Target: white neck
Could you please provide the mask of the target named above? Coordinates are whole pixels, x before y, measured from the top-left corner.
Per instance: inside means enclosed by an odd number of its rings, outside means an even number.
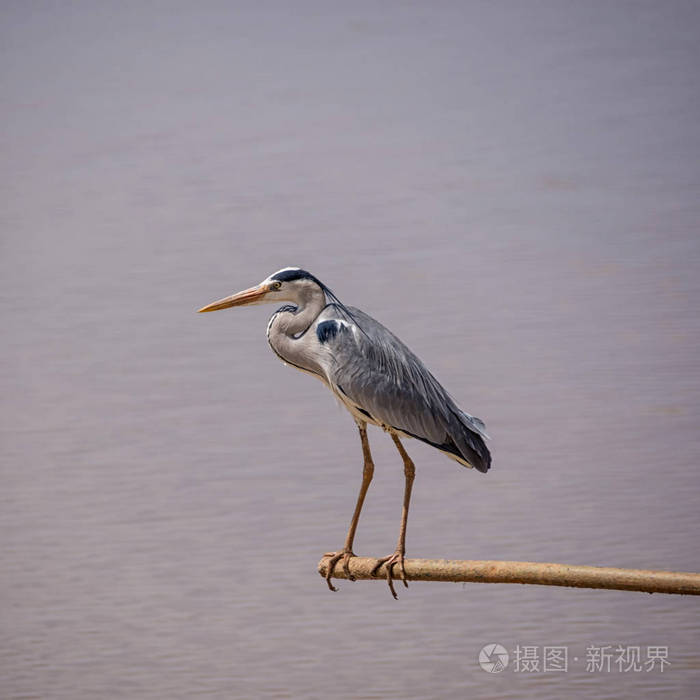
[[[284,361],[300,369],[317,374],[323,374],[319,363],[315,361],[316,349],[318,345],[313,338],[307,336],[306,332],[326,305],[325,294],[321,288],[314,284],[306,287],[295,301],[297,309],[293,311],[288,307],[284,307],[271,317],[267,330],[268,341],[274,352]]]

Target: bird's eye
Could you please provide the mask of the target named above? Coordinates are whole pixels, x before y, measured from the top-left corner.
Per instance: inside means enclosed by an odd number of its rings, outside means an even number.
[[[282,282],[280,281],[275,281],[272,286],[274,288],[272,289],[278,290],[281,288],[282,284]]]

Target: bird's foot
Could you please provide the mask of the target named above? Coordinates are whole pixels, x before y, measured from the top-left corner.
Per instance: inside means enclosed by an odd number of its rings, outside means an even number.
[[[342,559],[343,565],[343,571],[347,579],[351,581],[356,581],[355,577],[349,572],[349,558],[357,556],[351,551],[353,550],[345,549],[340,551],[325,553],[323,557],[330,557],[330,558],[326,565],[326,574],[325,579],[328,586],[331,591],[336,592],[339,590],[331,583],[331,577],[333,574],[336,563]]]
[[[403,582],[405,587],[408,588],[404,562],[404,552],[398,549],[391,555],[378,559],[376,564],[371,573],[372,576],[377,576],[378,572],[382,565],[386,565],[386,576],[389,587],[394,599],[398,599],[398,597],[393,584],[392,569],[394,565],[398,564],[400,573],[400,577]]]

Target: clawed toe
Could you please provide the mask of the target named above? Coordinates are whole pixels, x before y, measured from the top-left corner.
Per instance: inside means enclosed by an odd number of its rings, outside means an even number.
[[[351,575],[349,568],[349,560],[356,555],[350,550],[341,550],[343,551],[326,553],[325,552],[324,557],[330,557],[327,566],[325,579],[328,586],[331,591],[336,592],[339,590],[331,583],[331,578],[333,574],[336,563],[342,559],[343,563],[343,571],[347,579],[351,581],[356,581],[355,577]]]
[[[395,590],[393,582],[392,569],[394,565],[398,564],[400,572],[400,578],[403,582],[405,587],[408,588],[404,562],[404,553],[398,550],[391,555],[378,559],[376,564],[371,573],[372,576],[377,576],[382,565],[386,565],[386,577],[391,592],[394,599],[399,599]]]

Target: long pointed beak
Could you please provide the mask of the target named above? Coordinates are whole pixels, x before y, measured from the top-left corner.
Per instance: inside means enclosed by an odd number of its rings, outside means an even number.
[[[235,294],[211,303],[199,309],[199,313],[221,310],[227,308],[254,303],[261,300],[268,291],[267,286],[258,285],[258,286],[247,289]]]

